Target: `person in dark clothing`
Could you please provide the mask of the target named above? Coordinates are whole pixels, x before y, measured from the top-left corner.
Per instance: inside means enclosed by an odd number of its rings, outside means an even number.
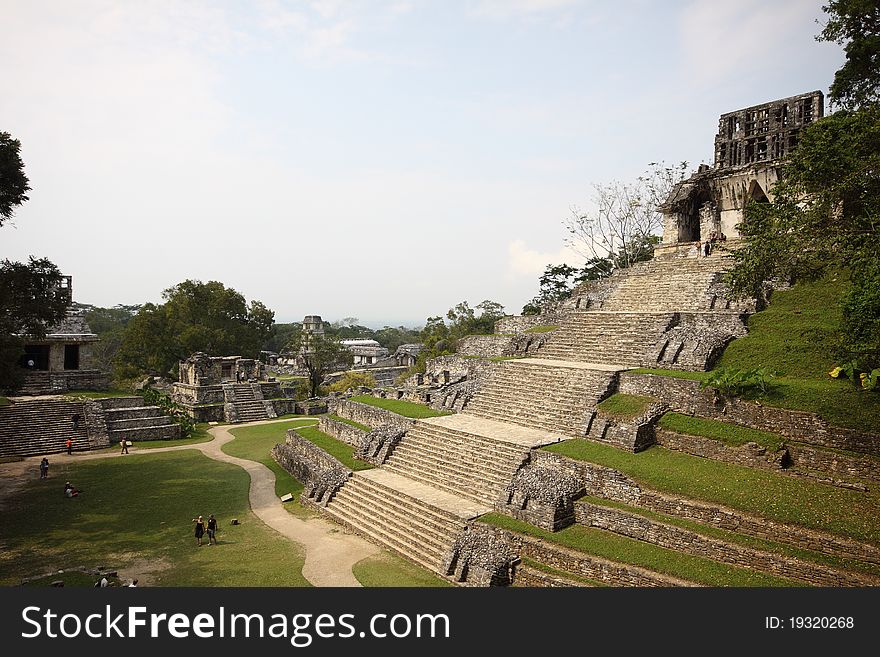
[[[81,416],[78,414],[74,414],[72,417],[73,429],[76,430],[78,429]]]
[[[45,456],[40,463],[39,470],[40,468],[40,479],[47,479],[49,466],[49,461]]]
[[[195,537],[197,541],[197,545],[200,546],[202,545],[202,537],[205,531],[205,523],[201,514],[196,518],[191,519],[195,524]]]
[[[212,514],[210,514],[207,523],[207,534],[209,542],[209,546],[217,543],[215,535],[217,527],[217,522],[215,516]]]

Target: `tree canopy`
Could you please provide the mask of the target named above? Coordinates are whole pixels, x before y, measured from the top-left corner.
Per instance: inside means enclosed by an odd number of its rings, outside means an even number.
[[[26,192],[30,191],[29,181],[24,172],[24,164],[20,156],[21,145],[19,140],[15,139],[7,132],[0,132],[0,227],[6,221],[12,218],[15,209],[29,199]]]
[[[848,110],[880,101],[880,4],[875,0],[831,0],[823,9],[828,16],[828,20],[817,40],[835,42],[844,46],[846,61],[836,73],[830,89],[830,99]]]
[[[274,313],[258,300],[248,304],[241,294],[217,281],[204,282],[187,280],[163,292],[164,304],[145,304],[127,324],[115,362],[118,377],[129,378],[143,374],[166,375],[174,369],[179,361],[198,351],[214,355],[236,355],[255,358],[273,330]]]

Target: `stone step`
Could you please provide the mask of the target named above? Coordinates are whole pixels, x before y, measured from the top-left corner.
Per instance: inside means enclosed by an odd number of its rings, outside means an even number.
[[[505,487],[517,468],[511,467],[508,472],[500,472],[494,468],[489,469],[489,463],[472,463],[469,468],[465,463],[450,461],[446,459],[439,459],[430,453],[412,448],[398,446],[392,454],[387,463],[402,469],[421,471],[431,475],[435,479],[456,488],[475,489],[476,484],[480,485],[481,489]]]
[[[180,437],[180,425],[173,424],[167,424],[127,429],[110,429],[108,432],[111,445],[124,439],[135,441],[176,439]]]
[[[506,444],[477,441],[463,441],[448,437],[441,433],[431,433],[418,428],[414,428],[407,432],[406,436],[402,442],[422,444],[428,448],[439,450],[451,454],[474,455],[482,458],[499,459],[504,460],[523,459],[527,449],[519,446],[510,446]]]
[[[177,425],[172,419],[166,416],[157,415],[152,416],[118,420],[112,420],[107,422],[108,429],[113,430],[127,430],[148,427],[171,425]]]
[[[506,442],[500,438],[495,439],[466,432],[447,427],[442,427],[434,424],[417,422],[407,433],[408,436],[429,438],[446,444],[457,445],[478,446],[487,450],[491,450],[500,455],[506,454],[512,457],[524,453],[528,448],[512,442]]]
[[[482,490],[464,489],[448,479],[432,477],[430,472],[426,472],[413,467],[392,463],[388,460],[382,467],[388,471],[426,485],[475,502],[492,506],[495,502],[498,495],[494,495],[489,491]]]

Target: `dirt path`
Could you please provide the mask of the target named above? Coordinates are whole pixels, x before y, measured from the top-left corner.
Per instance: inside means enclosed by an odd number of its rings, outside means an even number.
[[[247,471],[250,477],[249,501],[252,510],[264,523],[290,540],[302,546],[305,551],[305,562],[302,573],[309,582],[316,586],[360,587],[351,570],[353,565],[363,559],[379,552],[380,548],[355,535],[344,533],[339,526],[319,517],[300,519],[289,513],[275,494],[275,475],[268,467],[256,462],[227,455],[221,449],[223,445],[235,438],[228,429],[287,421],[283,420],[267,420],[228,426],[213,427],[208,431],[214,436],[213,440],[203,443],[145,450],[132,449],[132,453],[144,454],[196,449],[212,459],[236,465]],[[5,484],[0,490],[0,509],[4,498],[17,490],[29,479],[37,476],[39,462],[42,455],[0,465],[0,478]],[[50,455],[50,471],[68,463],[103,458],[121,457],[116,451],[100,453],[79,453],[72,456],[63,453]]]

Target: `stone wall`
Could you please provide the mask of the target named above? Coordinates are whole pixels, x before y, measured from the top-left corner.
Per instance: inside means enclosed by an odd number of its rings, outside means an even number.
[[[485,379],[497,367],[498,363],[477,358],[466,358],[456,355],[428,359],[426,366],[426,378],[433,379],[440,383],[449,383],[457,379],[466,378],[470,380]]]
[[[458,340],[456,354],[464,356],[493,357],[505,355],[511,351],[511,346],[512,340],[511,336],[495,334],[496,335],[474,335],[466,336]]]
[[[638,506],[664,514],[687,519],[703,524],[793,545],[806,549],[839,556],[851,557],[880,565],[880,547],[804,527],[787,524],[742,512],[722,505],[685,498],[640,487],[636,482],[614,469],[568,458],[554,453],[537,450],[532,453],[533,462],[542,464],[548,467],[558,467],[578,477],[588,495],[621,502],[633,506]]]
[[[560,304],[555,309],[550,308],[544,313],[537,315],[528,315],[506,316],[496,321],[494,328],[495,334],[516,334],[524,332],[536,326],[548,326],[557,325],[563,320],[563,315]]]
[[[322,432],[355,447],[359,447],[368,433],[358,428],[348,424],[331,418],[326,416],[321,416],[318,425],[318,429]]]
[[[878,586],[880,578],[866,574],[845,571],[783,555],[765,552],[703,535],[675,526],[655,521],[634,513],[579,501],[575,506],[576,519],[581,524],[599,528],[666,548],[745,568],[753,569],[822,586]]]
[[[275,445],[271,452],[273,459],[305,486],[301,496],[303,503],[310,503],[320,506],[325,506],[353,472],[333,457],[291,429],[287,433],[286,443]]]
[[[714,392],[709,389],[700,389],[698,381],[648,374],[620,373],[619,392],[630,394],[651,396],[669,404],[671,410],[734,423],[774,433],[802,442],[817,446],[856,451],[880,457],[880,436],[854,430],[831,426],[819,417],[810,413],[767,406],[754,402],[739,399],[719,400],[716,404]]]
[[[880,460],[867,456],[862,457],[848,455],[837,452],[818,449],[797,445],[789,445],[788,450],[795,465],[798,469],[821,472],[849,477],[853,477],[880,481]]]
[[[549,531],[557,531],[573,523],[575,519],[573,500],[583,494],[584,490],[577,476],[559,468],[529,464],[516,472],[506,490],[502,502],[496,503],[496,510]]]
[[[328,404],[328,411],[332,414],[351,420],[375,429],[386,424],[405,431],[416,421],[390,411],[366,404],[343,399],[331,398]]]
[[[89,442],[89,448],[94,449],[109,446],[109,433],[104,407],[99,401],[88,399],[83,399],[83,415]]]
[[[534,537],[514,533],[503,529],[477,522],[471,525],[472,529],[492,534],[497,541],[506,543],[512,551],[521,557],[526,557],[550,567],[594,580],[604,582],[613,586],[650,587],[677,586],[698,586],[695,583],[654,572],[638,567],[615,562],[583,553],[550,543]]]
[[[200,386],[181,383],[174,383],[172,387],[171,396],[174,401],[189,406],[193,406],[207,404],[220,404],[224,403],[225,397],[222,385]]]
[[[749,467],[779,471],[788,464],[788,451],[784,448],[770,451],[754,442],[735,447],[725,445],[722,441],[710,438],[679,433],[664,429],[658,428],[655,432],[657,444],[666,448],[687,453],[698,456]]]

